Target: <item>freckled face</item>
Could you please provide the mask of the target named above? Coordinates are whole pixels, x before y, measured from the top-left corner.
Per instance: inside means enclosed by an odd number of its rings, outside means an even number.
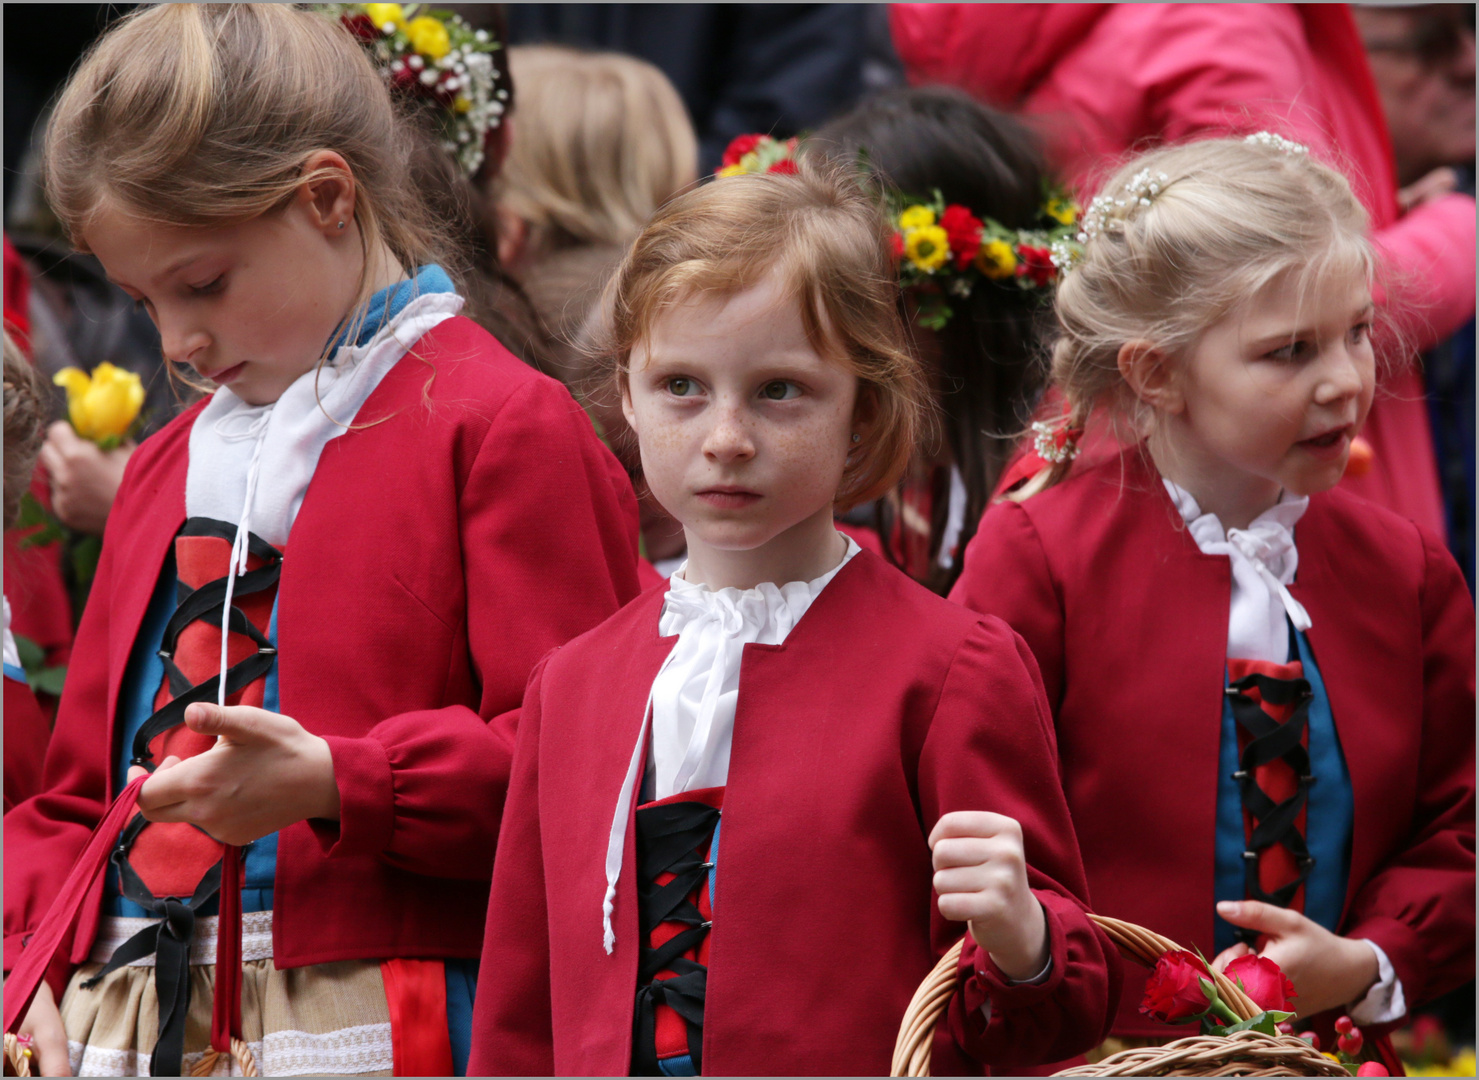
[[[820,355],[807,338],[797,302],[783,294],[773,274],[751,289],[726,297],[699,297],[679,302],[657,318],[647,342],[633,351],[623,409],[638,438],[644,475],[656,499],[698,540],[718,550],[750,551],[832,507],[850,449],[858,379],[836,362]]]
[[[190,229],[147,222],[113,206],[102,206],[84,231],[83,240],[104,265],[109,277],[146,308],[159,330],[165,358],[191,366],[199,375],[220,385],[230,385],[237,396],[254,405],[276,401],[292,382],[315,366],[325,345],[357,294],[360,255],[343,234],[328,239],[312,223],[303,206],[296,201],[282,211],[233,226],[211,229]]]

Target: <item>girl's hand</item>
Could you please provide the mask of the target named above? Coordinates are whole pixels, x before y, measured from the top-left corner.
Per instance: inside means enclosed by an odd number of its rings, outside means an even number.
[[[933,882],[942,916],[953,921],[968,921],[971,935],[1009,979],[1021,981],[1032,979],[1046,966],[1049,956],[1046,920],[1041,905],[1028,886],[1021,828],[1017,820],[996,813],[959,811],[943,815],[929,837],[935,871]]]
[[[1378,978],[1378,964],[1374,950],[1364,940],[1339,937],[1300,913],[1258,901],[1218,902],[1217,913],[1228,922],[1266,935],[1266,942],[1258,953],[1276,962],[1293,983],[1298,996],[1293,1004],[1301,1017],[1309,1018],[1327,1009],[1359,1003]],[[1221,972],[1232,959],[1253,951],[1241,942],[1218,955],[1212,964]]]
[[[185,760],[168,757],[139,791],[138,807],[148,820],[158,822],[186,822],[196,825],[220,842],[240,846],[307,818],[339,819],[340,806],[331,753],[325,740],[309,733],[293,718],[248,706],[226,707],[197,703],[186,709],[185,722],[192,731],[220,737],[214,748]],[[138,766],[128,772],[130,780],[143,772]]]
[[[71,1077],[66,1033],[50,985],[43,980],[16,1034],[32,1037],[32,1071],[42,1076]]]
[[[50,426],[39,456],[51,479],[53,510],[63,523],[75,530],[101,536],[123,475],[124,469],[136,446],[128,441],[114,450],[104,451],[92,442],[79,436],[66,421],[58,421]]]

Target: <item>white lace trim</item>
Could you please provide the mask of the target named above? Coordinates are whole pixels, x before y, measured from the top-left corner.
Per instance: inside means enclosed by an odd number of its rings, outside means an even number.
[[[390,1023],[382,1023],[345,1028],[321,1035],[290,1029],[271,1033],[263,1040],[248,1044],[262,1076],[360,1075],[390,1070],[394,1066]],[[112,1050],[69,1041],[69,1056],[74,1076],[148,1076],[151,1055],[134,1050]],[[212,1076],[241,1076],[239,1068],[232,1055],[221,1055]],[[204,1052],[184,1054],[183,1063],[186,1074],[205,1056]]]
[[[141,917],[103,917],[89,956],[90,962],[107,963],[117,948],[142,930],[163,920]],[[242,962],[257,961],[272,958],[272,910],[242,914]],[[216,915],[196,919],[194,938],[190,948],[190,964],[215,964],[219,919]],[[151,954],[127,966],[155,967],[156,958]]]

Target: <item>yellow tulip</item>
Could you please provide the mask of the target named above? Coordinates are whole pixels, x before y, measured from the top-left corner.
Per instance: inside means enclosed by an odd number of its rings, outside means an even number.
[[[433,60],[439,59],[449,53],[451,45],[448,33],[441,21],[431,16],[419,16],[411,21],[406,27],[405,32],[413,48],[422,55]]]
[[[912,205],[904,210],[899,217],[899,229],[906,232],[912,229],[924,228],[935,224],[935,214],[930,208],[920,205]]]
[[[138,375],[105,362],[95,368],[91,376],[76,368],[66,368],[56,373],[53,382],[67,391],[69,418],[75,430],[83,437],[99,443],[121,439],[133,424],[143,404],[145,395]]]
[[[906,236],[905,245],[905,253],[916,267],[927,272],[932,272],[948,259],[950,252],[948,235],[943,228],[934,225],[912,229]]]
[[[985,244],[976,257],[976,267],[987,277],[996,280],[1004,279],[1012,276],[1016,269],[1018,260],[1011,244],[1001,240],[992,240]]]
[[[383,31],[387,25],[398,27],[403,26],[405,21],[402,5],[395,3],[368,3],[363,6],[366,14],[374,24]]]

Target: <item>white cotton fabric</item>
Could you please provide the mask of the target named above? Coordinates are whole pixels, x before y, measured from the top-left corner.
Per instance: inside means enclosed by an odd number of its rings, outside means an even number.
[[[726,785],[738,697],[743,648],[747,644],[781,645],[822,591],[861,548],[846,535],[846,552],[836,567],[810,582],[764,583],[748,591],[731,588],[716,590],[684,580],[682,568],[671,578],[659,624],[659,634],[679,638],[654,679],[609,832],[606,865],[607,888],[603,902],[603,945],[609,955],[616,944],[612,919],[628,821],[649,725],[652,733],[648,756],[653,768],[655,799],[664,799],[680,792]]]
[[[1255,519],[1246,530],[1225,530],[1215,514],[1202,514],[1194,496],[1166,478],[1163,482],[1201,552],[1230,557],[1233,574],[1227,657],[1285,663],[1289,660],[1288,620],[1303,633],[1313,624],[1305,610],[1286,588],[1294,579],[1299,558],[1292,530],[1308,508],[1309,497],[1294,498],[1283,492],[1278,503]],[[1406,1013],[1405,994],[1388,957],[1377,944],[1366,941],[1378,958],[1378,981],[1350,1012],[1353,1020],[1364,1025],[1393,1022]]]
[[[1289,661],[1288,620],[1302,633],[1311,627],[1310,615],[1286,588],[1294,580],[1299,560],[1293,529],[1308,507],[1309,497],[1292,497],[1285,491],[1273,507],[1256,517],[1247,529],[1225,530],[1215,513],[1202,513],[1193,495],[1164,477],[1163,483],[1199,549],[1206,554],[1227,556],[1231,561],[1232,584],[1226,657],[1282,663]]]
[[[3,634],[3,660],[5,665],[20,668],[21,664],[17,646],[11,628],[12,613],[8,598],[3,598],[4,629]]]
[[[218,389],[192,426],[186,487],[186,513],[234,523],[249,515],[253,532],[280,549],[285,544],[325,444],[342,433],[382,379],[423,334],[460,311],[464,300],[454,293],[426,293],[412,300],[364,346],[341,346],[327,364],[298,378],[273,405],[253,406],[239,399],[227,385]],[[257,485],[249,505],[246,497],[254,474]],[[256,470],[251,467],[254,455],[260,455]]]

